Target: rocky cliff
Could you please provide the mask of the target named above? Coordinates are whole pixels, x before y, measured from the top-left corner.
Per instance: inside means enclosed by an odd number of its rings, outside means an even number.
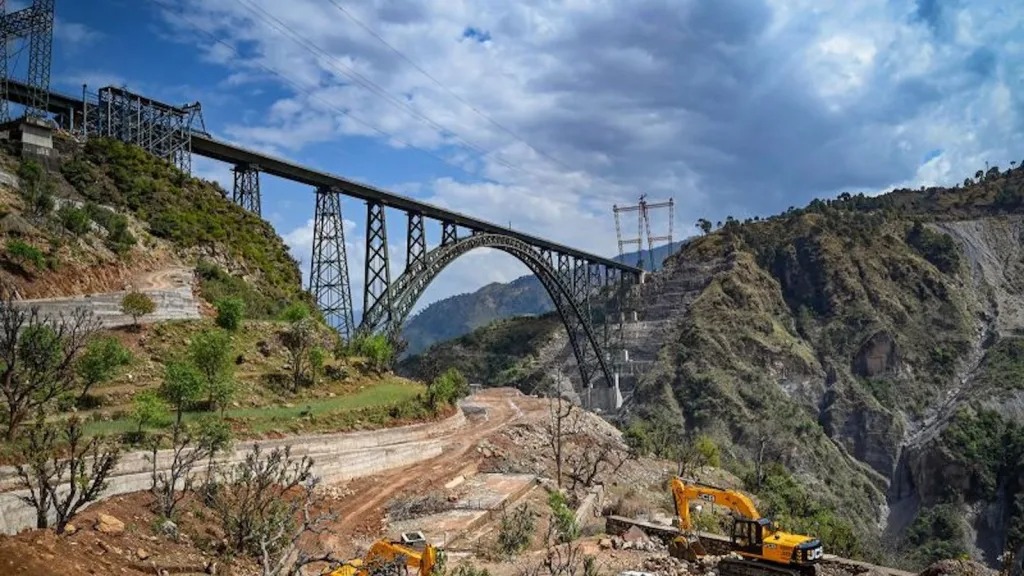
[[[721,444],[729,466],[769,505],[767,511],[798,529],[821,535],[834,549],[908,567],[921,567],[933,559],[968,554],[993,566],[1002,551],[1020,545],[1024,512],[1021,479],[1024,370],[1024,301],[1020,297],[1024,274],[1021,208],[1024,203],[1024,171],[993,168],[954,188],[899,190],[877,197],[844,195],[764,220],[741,222],[730,219],[722,228],[686,244],[649,283],[636,289],[637,320],[621,327],[637,376],[627,405],[629,417],[639,422],[667,422],[677,444],[697,432],[711,434]],[[539,371],[561,363],[566,376],[574,376],[562,336],[553,336],[520,367]]]

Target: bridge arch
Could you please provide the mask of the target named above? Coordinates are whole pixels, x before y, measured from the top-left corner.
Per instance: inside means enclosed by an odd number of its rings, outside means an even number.
[[[507,253],[525,264],[541,282],[553,302],[567,332],[580,371],[583,387],[589,387],[596,372],[601,372],[609,387],[614,385],[614,380],[589,320],[579,302],[574,299],[572,290],[538,248],[515,238],[499,234],[477,233],[462,239],[439,246],[428,252],[420,263],[407,269],[391,283],[376,305],[364,314],[360,329],[368,332],[385,333],[396,336],[415,304],[435,278],[450,264],[462,255],[479,248],[491,248]],[[589,362],[596,363],[595,369],[588,367]],[[588,358],[588,350],[594,360]]]

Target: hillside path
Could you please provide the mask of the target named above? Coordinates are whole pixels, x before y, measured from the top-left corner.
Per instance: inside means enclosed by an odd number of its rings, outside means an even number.
[[[472,466],[476,459],[470,452],[479,442],[494,433],[531,415],[535,415],[547,409],[547,404],[541,400],[525,396],[513,388],[484,389],[466,400],[464,407],[470,419],[467,425],[452,434],[440,455],[418,463],[358,479],[348,484],[340,516],[331,526],[330,546],[335,549],[349,549],[353,538],[371,538],[377,536],[382,526],[386,507],[391,500],[402,495],[422,495],[441,487],[468,466]]]

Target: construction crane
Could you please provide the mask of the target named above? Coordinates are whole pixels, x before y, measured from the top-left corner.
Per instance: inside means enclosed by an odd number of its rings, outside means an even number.
[[[671,486],[682,535],[675,540],[670,548],[671,553],[691,560],[706,553],[699,541],[692,535],[694,531],[689,509],[691,502],[716,504],[725,507],[734,513],[731,534],[732,551],[740,555],[743,559],[722,559],[718,565],[719,576],[805,576],[817,573],[817,567],[823,555],[823,547],[818,539],[808,536],[788,533],[780,530],[771,519],[762,518],[752,500],[740,491],[696,483],[685,483],[680,477],[673,477]]]
[[[654,251],[654,241],[666,241],[671,247],[674,216],[674,198],[664,202],[650,203],[646,201],[647,194],[641,194],[638,205],[624,206],[613,205],[620,257],[624,255],[625,245],[636,244],[638,252],[638,261],[637,266],[643,268],[643,239],[646,233],[650,266],[650,270],[655,270]],[[667,207],[669,214],[667,235],[657,236],[652,235],[649,210]],[[623,239],[619,215],[625,212],[638,212],[638,237]]]

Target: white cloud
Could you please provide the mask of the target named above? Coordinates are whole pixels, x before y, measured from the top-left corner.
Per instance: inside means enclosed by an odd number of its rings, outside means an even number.
[[[53,34],[55,40],[64,42],[72,46],[85,46],[93,43],[103,37],[103,34],[83,24],[74,22],[65,21],[59,17],[55,17]]]
[[[293,0],[285,5],[269,0],[185,0],[183,10],[241,52],[241,58],[213,43],[204,43],[208,60],[230,67],[229,83],[276,83],[290,92],[269,109],[262,122],[227,127],[226,135],[254,147],[298,153],[307,144],[358,135],[389,141],[353,117],[461,165],[479,168],[480,178],[409,182],[401,188],[436,203],[578,247],[610,254],[616,250],[611,204],[632,204],[641,192],[653,200],[676,197],[678,238],[689,232],[695,219],[772,213],[844,190],[881,190],[893,185],[953,184],[988,161],[1005,166],[1021,149],[1021,14],[993,1],[962,3],[940,0],[774,0],[756,1],[640,0],[623,4],[588,0],[501,2],[377,0],[347,7],[353,14],[492,121],[450,95],[325,1]],[[493,267],[460,265],[441,277],[437,290],[462,291],[456,282],[504,277],[522,270],[508,259],[495,258]],[[246,7],[251,4],[281,20],[288,34],[277,32]],[[280,70],[304,88],[297,91],[261,69],[261,65]],[[505,127],[560,161],[555,163],[509,134]],[[327,55],[313,54],[287,36],[293,33]],[[491,37],[485,43],[462,35],[469,27]],[[350,252],[351,270],[361,272],[361,255]],[[404,238],[404,230],[391,219],[392,238]],[[924,164],[930,150],[943,153]]]

